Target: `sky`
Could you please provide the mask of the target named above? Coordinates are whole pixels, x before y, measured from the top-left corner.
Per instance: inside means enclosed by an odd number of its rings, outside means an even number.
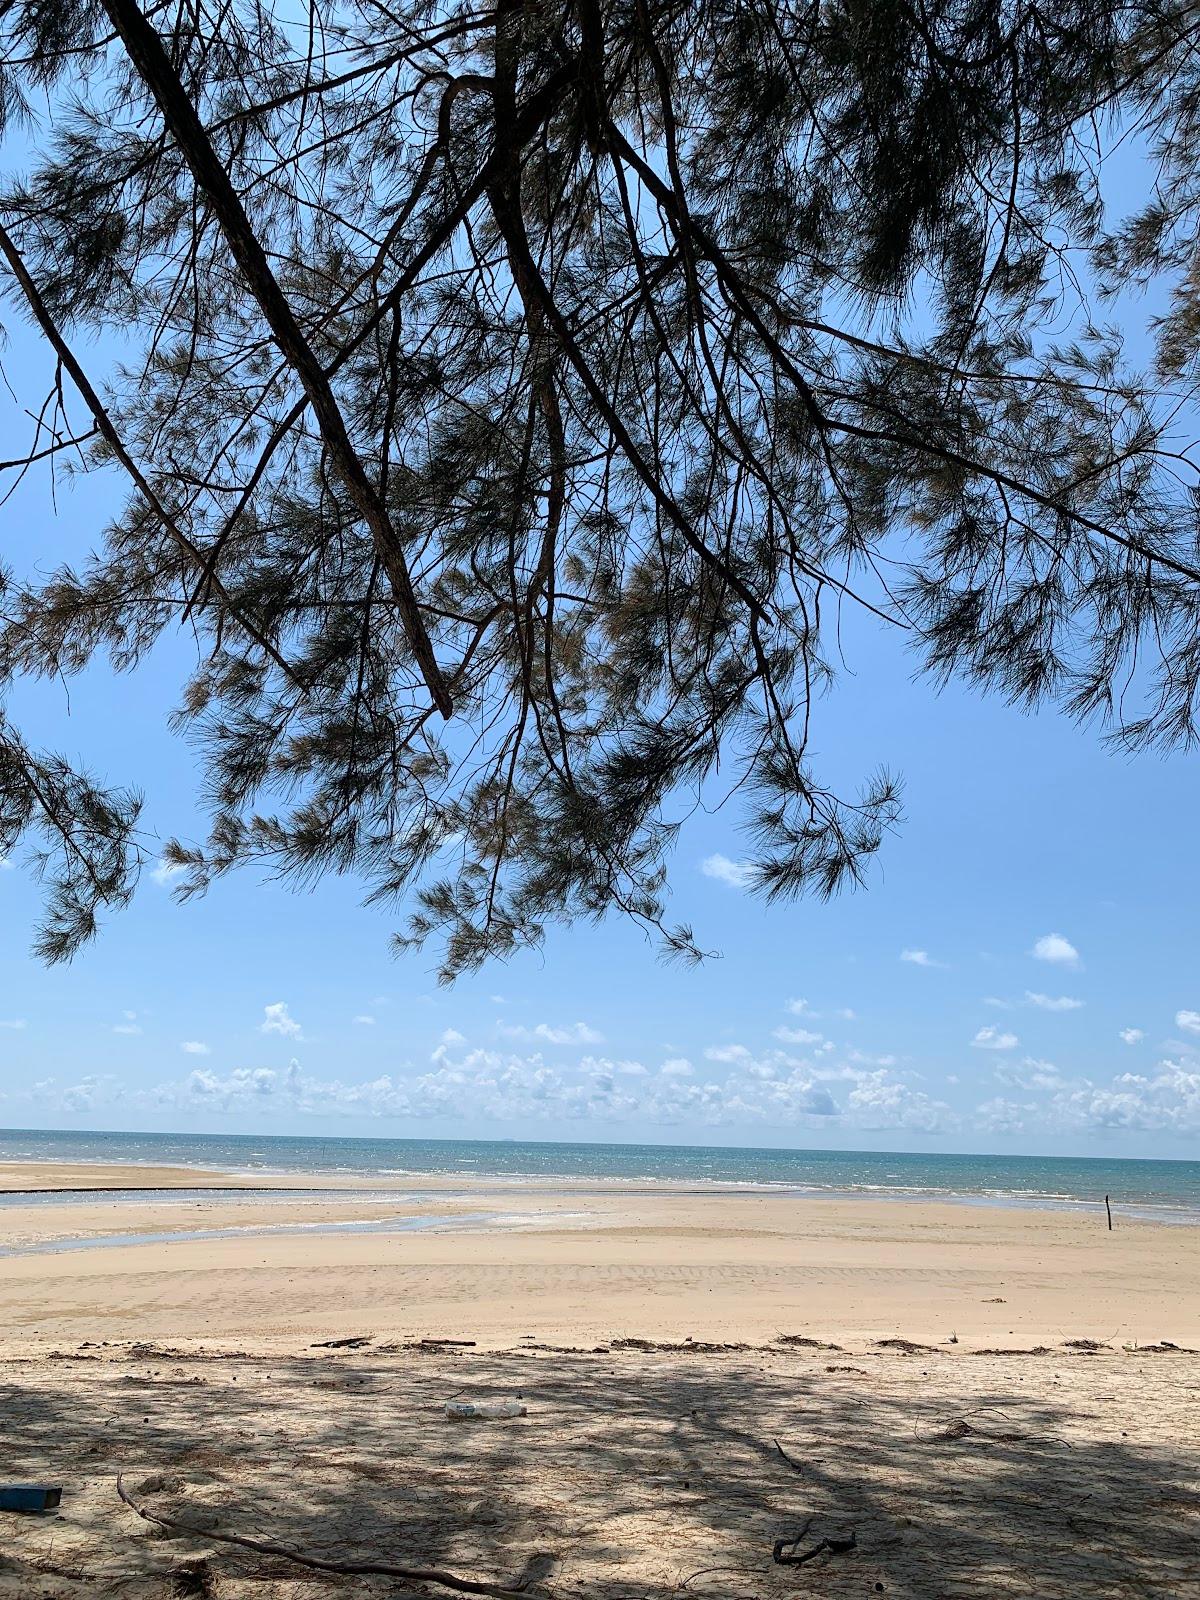
[[[0,864],[0,1125],[11,1127],[471,1137],[1181,1157],[1200,1156],[1200,964],[1196,960],[1200,873],[1191,820],[1200,815],[1200,766],[1194,754],[1124,756],[1052,710],[1030,716],[955,683],[938,694],[897,637],[848,612],[842,632],[846,667],[813,721],[815,768],[845,794],[882,764],[903,777],[905,817],[860,891],[825,905],[805,901],[768,907],[747,892],[736,802],[692,816],[676,847],[668,921],[688,921],[714,957],[696,969],[667,964],[628,921],[549,930],[544,949],[438,989],[435,950],[393,958],[388,941],[404,917],[361,905],[363,885],[331,878],[301,895],[248,873],[221,881],[203,901],[177,905],[166,872],[147,872],[134,900],[69,967],[43,968],[29,953],[39,892],[21,858]],[[115,678],[103,663],[73,681],[20,685],[6,709],[27,737],[146,793],[145,824],[160,837],[204,838],[192,752],[165,725],[194,646],[182,636],[160,647],[138,675]],[[118,489],[94,478],[55,490],[31,476],[0,509],[0,553],[21,574],[79,555],[99,540]],[[25,450],[31,427],[22,409],[52,376],[44,355],[6,311],[5,389],[0,388],[0,458]]]

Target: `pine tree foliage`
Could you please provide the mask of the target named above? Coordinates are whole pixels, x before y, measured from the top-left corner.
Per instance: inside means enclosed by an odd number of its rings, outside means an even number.
[[[829,895],[860,877],[898,815],[898,786],[883,774],[849,797],[832,792],[807,754],[848,606],[904,633],[933,677],[963,675],[1024,705],[1053,700],[1137,746],[1193,740],[1200,680],[1200,541],[1188,424],[1200,356],[1200,6],[989,0],[311,0],[10,0],[0,16],[5,163],[0,200],[0,275],[9,319],[26,316],[45,339],[56,374],[27,457],[8,470],[123,474],[129,498],[86,562],[0,591],[0,693],[20,675],[75,673],[99,656],[132,671],[162,635],[186,626],[203,642],[176,717],[202,754],[211,837],[169,847],[185,898],[240,865],[303,881],[329,870],[354,872],[409,918],[400,942],[436,941],[446,978],[539,940],[547,923],[623,910],[689,957],[694,936],[665,922],[665,869],[687,798],[717,781],[742,796],[761,893]],[[28,846],[49,887],[42,953],[67,957],[132,890],[146,859],[137,801],[28,748],[0,708],[0,852]],[[1152,371],[1142,372],[1105,316],[1141,335],[1148,320],[1133,291],[1167,285]],[[1110,224],[1103,202],[1110,159],[1142,163],[1149,203]],[[123,362],[89,373],[95,332],[121,330]]]

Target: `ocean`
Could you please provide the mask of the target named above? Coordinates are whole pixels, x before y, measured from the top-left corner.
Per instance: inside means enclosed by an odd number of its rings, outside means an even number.
[[[363,1181],[414,1174],[468,1175],[517,1182],[521,1179],[729,1186],[750,1191],[768,1189],[797,1195],[860,1194],[886,1198],[982,1200],[1037,1206],[1101,1205],[1107,1193],[1116,1209],[1169,1221],[1200,1223],[1200,1161],[963,1154],[843,1151],[499,1140],[387,1139],[250,1135],[0,1130],[0,1161],[39,1160],[196,1166],[236,1173],[361,1175]]]

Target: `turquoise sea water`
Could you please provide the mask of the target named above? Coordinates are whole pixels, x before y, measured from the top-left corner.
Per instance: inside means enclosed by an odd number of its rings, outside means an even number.
[[[782,1189],[798,1194],[865,1193],[880,1196],[990,1198],[1028,1204],[1101,1204],[1106,1193],[1117,1207],[1160,1213],[1163,1220],[1200,1221],[1200,1161],[799,1150],[757,1148],[492,1141],[0,1130],[0,1161],[30,1160],[191,1165],[231,1172],[359,1175],[365,1183],[384,1175],[423,1174],[469,1175],[515,1181],[521,1178],[586,1180]]]

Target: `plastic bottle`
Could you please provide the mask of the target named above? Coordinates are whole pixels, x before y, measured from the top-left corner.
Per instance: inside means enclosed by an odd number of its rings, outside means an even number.
[[[519,1417],[527,1414],[527,1407],[519,1401],[511,1400],[500,1402],[448,1402],[445,1406],[445,1415],[450,1420],[467,1420],[472,1419],[495,1420]]]

